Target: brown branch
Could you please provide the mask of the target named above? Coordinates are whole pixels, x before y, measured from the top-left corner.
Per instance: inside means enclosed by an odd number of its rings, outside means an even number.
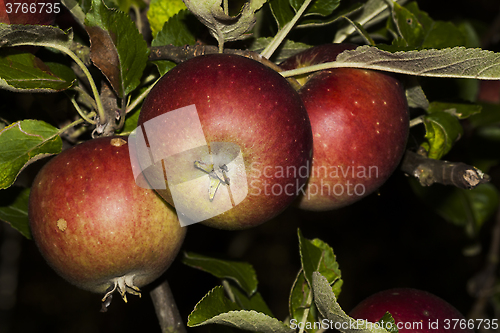
[[[150,293],[158,320],[159,320],[160,326],[163,333],[185,333],[187,332],[168,283],[166,280],[153,289]]]
[[[149,57],[149,61],[164,60],[168,60],[179,63],[195,57],[207,54],[214,54],[219,53],[218,47],[209,45],[187,45],[180,47],[170,45],[151,47],[151,51]],[[271,61],[263,57],[257,52],[247,50],[231,49],[226,49],[224,49],[224,54],[233,54],[238,55],[252,59],[262,63],[263,64],[278,72],[282,72],[282,69]],[[287,79],[297,91],[300,87],[300,84],[293,78],[287,78]]]
[[[407,174],[416,177],[422,186],[429,186],[434,183],[438,183],[446,185],[452,185],[464,189],[470,189],[474,188],[480,184],[489,182],[491,177],[480,170],[474,167],[461,162],[453,162],[431,159],[411,151],[407,151],[402,161],[401,170]]]

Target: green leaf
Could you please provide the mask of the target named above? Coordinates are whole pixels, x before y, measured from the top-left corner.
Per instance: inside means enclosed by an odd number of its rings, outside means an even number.
[[[392,53],[372,46],[365,45],[352,50],[347,50],[339,54],[335,61],[282,72],[280,73],[286,77],[305,74],[324,69],[346,67],[371,69],[418,76],[432,77],[465,78],[495,80],[500,80],[500,54],[486,50],[458,47],[439,50],[428,50],[400,51]]]
[[[461,29],[457,27],[450,22],[439,21],[435,21],[426,13],[419,9],[417,2],[414,1],[403,7],[395,3],[393,11],[393,20],[389,21],[388,28],[396,31],[400,37],[395,40],[392,44],[402,47],[406,47],[410,49],[434,48],[439,49],[450,47],[466,45],[466,39]]]
[[[456,26],[452,22],[435,21],[435,22],[431,29],[427,33],[424,43],[422,44],[422,48],[431,48],[442,49],[450,47],[459,46],[466,46],[466,38],[462,31]]]
[[[378,322],[379,323],[384,326],[389,333],[397,333],[399,332],[395,321],[392,315],[388,312],[387,311],[384,315]]]
[[[240,13],[236,16],[231,16],[226,13],[221,4],[223,0],[183,0],[187,7],[209,30],[212,36],[216,38],[220,49],[226,41],[233,41],[243,39],[247,37],[246,33],[252,29],[256,22],[255,13],[262,7],[266,0],[250,0],[245,3]]]
[[[207,293],[196,305],[194,309],[189,316],[187,325],[191,327],[205,324],[206,321],[222,313],[239,310],[238,306],[227,298],[224,293],[224,288],[221,286],[217,286]]]
[[[410,1],[410,2],[404,5],[405,9],[411,13],[418,21],[418,22],[422,28],[423,28],[426,33],[431,29],[435,21],[425,12],[420,10],[417,1]]]
[[[469,121],[474,128],[486,126],[492,126],[490,125],[500,124],[500,105],[488,104],[481,104],[481,112],[474,114],[470,116]]]
[[[148,10],[147,15],[154,39],[158,33],[163,29],[166,22],[168,22],[171,18],[182,10],[186,9],[185,3],[181,0],[151,0],[150,6]],[[175,31],[175,30],[171,32],[172,35]]]
[[[211,291],[198,303],[193,311],[189,316],[187,326],[192,327],[209,324],[221,324],[230,326],[245,330],[258,332],[271,331],[279,333],[290,333],[294,332],[284,323],[263,313],[254,311],[238,310],[237,305],[228,300],[224,295],[223,287],[220,286],[215,288]]]
[[[407,8],[403,7],[397,3],[393,3],[393,18],[392,22],[397,26],[395,28],[400,37],[395,39],[394,43],[399,46],[404,47],[415,48],[419,48],[423,42],[425,38],[425,34],[423,26],[420,23],[415,15],[410,11]]]
[[[184,254],[183,263],[189,266],[202,270],[222,279],[229,279],[235,282],[250,296],[256,292],[257,286],[257,278],[253,267],[248,263],[211,258],[209,257],[190,252]]]
[[[307,322],[314,322],[318,321],[317,312],[311,292],[312,280],[312,276],[314,272],[319,271],[326,275],[333,291],[336,295],[340,294],[342,284],[341,273],[332,248],[329,245],[318,239],[310,240],[304,238],[298,229],[299,244],[302,266],[291,290],[289,304],[291,318],[299,321],[303,321],[303,316],[307,311]],[[308,332],[314,332],[319,328],[309,327]]]
[[[79,4],[77,0],[61,0],[61,3],[70,11],[72,16],[75,21],[83,27],[85,19],[85,14],[82,8]]]
[[[280,46],[277,51],[273,55],[273,62],[279,63],[296,54],[310,48],[312,46],[310,45],[290,40],[285,40]],[[271,42],[273,38],[269,37],[262,37],[257,39],[253,42],[249,48],[249,50],[254,51],[259,53]]]
[[[0,46],[4,47],[9,46],[31,45],[35,46],[52,47],[57,49],[61,49],[61,47],[69,49],[71,47],[73,40],[73,34],[70,29],[67,33],[57,27],[51,26],[29,25],[12,25],[0,23]]]
[[[492,104],[481,104],[482,108],[481,113],[475,114],[468,118],[468,122],[471,126],[473,130],[473,135],[470,142],[466,147],[468,151],[466,156],[470,156],[472,164],[484,172],[489,173],[491,168],[500,164],[500,156],[498,153],[498,148],[500,144],[500,105]]]
[[[107,78],[115,91],[122,99],[136,88],[140,83],[140,79],[146,66],[148,58],[149,50],[145,41],[128,15],[122,12],[108,9],[100,0],[93,0],[92,4],[92,8],[86,16],[86,28],[91,40],[91,58],[93,62]]]
[[[338,295],[340,292],[340,288],[342,281],[340,277],[341,273],[332,248],[327,244],[319,239],[309,240],[303,237],[299,229],[298,234],[302,266],[305,278],[311,286],[312,282],[312,274],[317,271],[318,271],[327,278],[330,284],[334,286],[335,291]]]
[[[138,120],[140,112],[140,110],[135,110],[127,114],[126,119],[124,125],[120,131],[120,133],[124,134],[126,133],[130,133],[138,127]]]
[[[31,189],[16,187],[10,187],[12,188],[0,190],[0,201],[2,204],[0,207],[0,220],[7,222],[15,229],[28,239],[32,239],[29,222],[28,214],[29,194]]]
[[[333,327],[342,332],[347,333],[390,333],[378,323],[371,323],[365,320],[359,320],[349,317],[340,307],[327,279],[318,272],[314,272],[312,278],[312,283],[314,296],[314,300],[319,311],[323,317],[330,321],[330,327]]]
[[[463,35],[466,39],[466,44],[465,46],[473,48],[480,48],[481,46],[481,38],[471,22],[469,21],[463,21],[458,24],[458,27],[461,31]]]
[[[121,11],[127,13],[130,11],[133,6],[134,6],[139,9],[142,9],[146,7],[146,3],[144,1],[140,0],[111,0],[112,2],[115,6],[112,6],[117,8]]]
[[[153,46],[173,45],[176,46],[193,45],[196,43],[196,39],[190,30],[186,18],[189,14],[188,10],[183,10],[172,16],[164,25],[162,29],[153,40],[151,44]],[[165,60],[154,61],[157,66],[162,76],[176,65],[174,62]]]
[[[358,10],[351,20],[358,23],[365,28],[371,24],[379,21],[383,19],[389,15],[388,4],[387,0],[368,0],[363,6],[359,12]],[[350,24],[346,24],[345,26],[337,30],[334,40],[334,43],[339,43],[345,40],[350,35],[356,31],[355,27]],[[400,0],[396,3],[402,3],[406,2],[406,0]]]
[[[51,62],[44,63],[39,59],[30,53],[21,53],[17,50],[2,49],[0,52],[0,88],[16,91],[29,92],[51,92],[64,90],[72,86],[75,81],[75,76],[72,70],[61,64],[49,63]],[[66,33],[58,28],[50,26],[26,25],[9,25],[0,23],[0,35],[1,45],[6,47],[27,45],[36,46],[50,47],[64,52],[69,53],[73,42],[73,36],[71,32]]]
[[[270,8],[273,15],[278,25],[278,29],[280,30],[289,22],[293,19],[295,14],[290,4],[289,0],[270,0]]]
[[[420,84],[418,79],[415,77],[407,77],[407,83],[405,86],[405,92],[407,99],[409,107],[414,108],[421,108],[425,110],[429,109],[430,103],[425,94]]]
[[[467,103],[455,103],[435,102],[431,102],[427,111],[430,114],[440,112],[446,112],[457,117],[459,119],[465,119],[473,115],[481,112],[482,106],[477,104]]]
[[[62,64],[56,63],[45,63],[30,53],[16,53],[9,49],[2,49],[0,52],[0,88],[13,91],[22,92],[52,92],[61,91],[70,88],[76,80],[74,72],[68,67]]]
[[[424,117],[424,123],[426,131],[425,137],[426,141],[421,145],[426,149],[429,158],[440,159],[449,152],[453,145],[460,137],[463,133],[463,129],[457,118],[449,113],[445,112],[435,112],[437,113],[432,113]]]
[[[348,17],[362,8],[364,4],[358,3],[351,5],[351,6],[326,17],[308,16],[302,19],[295,27],[298,28],[319,27],[329,25],[343,18],[352,21]],[[362,26],[357,22],[355,22],[355,27],[358,31],[358,26]]]
[[[252,310],[263,313],[272,317],[274,316],[259,292],[254,293],[251,297],[243,293],[237,288],[230,286],[230,287],[236,302],[241,310]]]
[[[4,128],[0,132],[0,189],[4,189],[10,187],[14,182],[21,171],[29,164],[44,157],[60,153],[62,150],[62,141],[58,134],[58,129],[42,121],[34,120],[22,120]]]
[[[323,16],[327,16],[331,14],[340,4],[340,0],[318,0],[313,2],[308,7],[306,11],[305,10],[304,16],[317,15]],[[306,0],[289,0],[290,5],[293,7],[295,11],[298,11],[302,5]]]
[[[303,321],[304,315],[307,310],[307,317],[304,321],[312,323],[318,321],[318,312],[314,303],[312,295],[311,288],[304,275],[304,271],[300,270],[294,283],[290,295],[289,306],[290,314],[290,318],[294,319],[298,322]],[[311,332],[316,332],[317,328],[311,327],[306,331]]]
[[[356,22],[354,22],[348,18],[346,17],[345,19],[354,26],[354,27],[360,36],[364,39],[367,44],[372,45],[372,46],[376,44],[375,42],[363,26]]]
[[[447,221],[456,225],[466,228],[467,233],[472,237],[477,235],[478,231],[481,227],[497,210],[500,196],[497,189],[491,184],[482,184],[471,190],[459,189],[455,187],[442,186],[438,184],[428,187],[423,187],[416,182],[412,181],[411,184],[413,190],[424,203],[436,211],[437,214]]]

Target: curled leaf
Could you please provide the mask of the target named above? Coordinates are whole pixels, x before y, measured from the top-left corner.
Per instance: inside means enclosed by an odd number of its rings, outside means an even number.
[[[204,25],[208,27],[210,32],[217,40],[219,44],[219,48],[222,49],[222,45],[227,41],[233,41],[243,39],[247,37],[246,33],[253,28],[256,22],[255,14],[263,5],[267,1],[263,0],[251,0],[245,3],[239,14],[235,16],[230,16],[227,8],[222,7],[222,0],[183,0],[186,6]]]

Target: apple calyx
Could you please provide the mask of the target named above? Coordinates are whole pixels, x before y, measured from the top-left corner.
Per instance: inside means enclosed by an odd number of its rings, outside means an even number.
[[[227,166],[224,164],[214,169],[214,164],[207,164],[201,161],[196,160],[194,163],[194,167],[208,174],[210,180],[210,184],[208,189],[209,193],[209,201],[213,202],[217,190],[221,184],[228,186],[230,183],[230,179],[226,174],[229,170]],[[230,189],[228,189],[230,195],[231,197]]]
[[[112,280],[112,284],[110,286],[106,291],[106,293],[102,299],[103,307],[101,311],[105,312],[105,310],[111,303],[112,298],[112,294],[117,290],[125,303],[127,303],[127,299],[126,294],[127,292],[134,295],[141,297],[141,292],[139,288],[135,286],[133,280],[135,275],[126,275],[119,277]]]

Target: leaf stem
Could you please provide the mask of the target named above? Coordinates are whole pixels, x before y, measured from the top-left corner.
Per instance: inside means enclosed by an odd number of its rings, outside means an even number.
[[[373,19],[378,18],[379,14],[383,13],[387,9],[387,5],[385,6],[381,6],[378,4],[387,1],[381,1],[377,2],[373,1],[369,1],[364,5],[363,9],[363,13],[362,17],[355,21],[363,27],[369,22]],[[340,30],[335,37],[333,43],[341,43],[357,29],[352,25],[347,27]],[[394,0],[402,5],[408,1],[406,0]],[[369,3],[372,7],[367,8]]]
[[[83,119],[87,122],[93,125],[97,124],[96,123],[96,121],[88,117],[79,106],[74,97],[70,97],[70,100],[76,110]],[[92,113],[95,115],[95,114],[93,111]]]
[[[66,52],[75,62],[82,70],[87,77],[93,93],[97,106],[97,113],[99,116],[99,123],[106,123],[107,119],[106,118],[106,114],[101,100],[99,94],[98,90],[91,74],[85,64],[70,50],[66,48],[61,48],[61,52],[62,51]]]
[[[160,77],[134,100],[133,102],[128,105],[126,109],[126,113],[128,113],[134,110],[134,109],[141,101],[145,99],[145,98],[149,93],[153,87],[154,87],[161,77]]]
[[[228,297],[232,302],[236,302],[235,296],[228,281],[225,279],[223,279],[222,282],[223,287],[226,292]]]
[[[301,17],[309,5],[313,0],[306,0],[299,9],[292,20],[285,25],[275,36],[271,42],[271,43],[267,45],[265,49],[261,53],[261,55],[266,58],[269,59],[283,41],[294,26]]]
[[[89,83],[95,99],[97,107],[97,113],[99,116],[99,122],[103,124],[107,123],[107,117],[96,85],[91,74],[86,66],[80,59],[77,55],[68,48],[63,46],[50,44],[40,43],[36,43],[27,45],[34,45],[47,47],[55,49],[65,53],[72,58],[75,63],[80,67],[85,75],[89,81]]]
[[[51,138],[54,136],[59,135],[63,133],[69,129],[78,125],[84,122],[85,122],[85,120],[81,118],[63,127],[55,134],[51,137],[49,138]],[[91,112],[90,114],[89,112],[89,116],[95,115],[95,112]]]
[[[307,316],[308,318],[309,313],[313,298],[313,291],[311,288],[306,302],[307,306],[304,310],[303,316],[301,322],[302,324],[298,327],[300,327],[299,333],[303,333],[306,326]]]

